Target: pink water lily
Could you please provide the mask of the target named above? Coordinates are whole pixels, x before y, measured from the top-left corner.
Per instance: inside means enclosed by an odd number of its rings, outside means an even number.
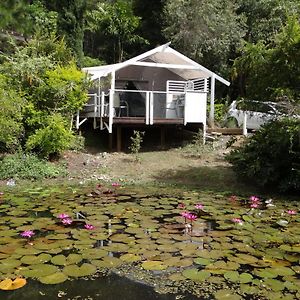
[[[195,208],[201,210],[205,207],[203,205],[198,203],[198,204],[195,205]]]
[[[186,218],[191,221],[191,222],[196,220],[197,218],[198,217],[194,214],[190,213],[189,212]]]
[[[4,192],[0,192],[0,196],[3,196],[4,194]]]
[[[298,213],[294,210],[287,210],[287,213],[290,215],[295,215]]]
[[[181,209],[185,208],[185,204],[183,203],[179,203],[178,206],[179,209]]]
[[[59,219],[63,219],[70,218],[68,214],[62,213],[63,214],[59,214],[58,217]]]
[[[117,182],[113,182],[111,185],[114,187],[119,187],[120,185],[121,184]]]
[[[73,221],[69,218],[63,218],[62,221],[63,225],[71,225]]]
[[[255,202],[259,202],[259,198],[255,196],[251,196],[250,199],[250,201]]]
[[[185,218],[188,218],[186,217],[190,214],[188,212],[184,211],[185,212],[181,212],[180,215]]]
[[[244,222],[239,218],[233,218],[232,221],[233,222],[237,224],[241,224]]]
[[[89,224],[85,224],[84,227],[85,229],[90,230],[94,230],[95,228],[93,225]]]
[[[25,232],[24,230],[21,234],[20,232],[20,235],[25,238],[30,238],[36,234],[31,230],[27,230]]]
[[[249,206],[252,208],[258,208],[259,204],[257,203],[253,203]]]

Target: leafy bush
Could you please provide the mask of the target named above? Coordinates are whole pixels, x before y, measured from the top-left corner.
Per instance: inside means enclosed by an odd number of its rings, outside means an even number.
[[[215,103],[214,106],[214,118],[216,123],[220,125],[222,124],[224,120],[224,116],[226,115],[227,111],[227,104],[219,103]],[[210,104],[208,104],[207,107],[207,114],[209,117],[210,108]]]
[[[73,136],[69,129],[73,120],[73,115],[87,102],[87,89],[89,85],[89,80],[85,73],[77,69],[70,52],[63,40],[49,39],[42,40],[33,38],[25,45],[15,47],[15,52],[9,56],[0,56],[4,61],[0,66],[0,73],[11,74],[5,80],[6,85],[4,89],[0,76],[0,98],[4,104],[0,109],[0,147],[5,151],[14,151],[20,144],[28,150],[35,151],[44,157],[59,153],[67,148],[72,144]],[[8,84],[12,91],[8,94]]]
[[[131,142],[131,146],[130,144],[129,149],[133,155],[135,153],[136,161],[140,161],[139,160],[138,154],[141,148],[141,145],[143,141],[143,137],[145,133],[146,132],[142,132],[134,130],[133,136],[131,138],[130,136]]]
[[[79,151],[83,151],[85,147],[85,137],[80,134],[76,135],[75,135],[69,147],[70,150]]]
[[[0,99],[1,103],[0,108],[0,151],[11,151],[16,149],[19,143],[19,140],[23,131],[23,127],[21,122],[22,118],[22,114],[21,112],[23,104],[23,101],[19,95],[15,91],[11,89],[7,82],[6,78],[2,75],[0,75]]]
[[[67,125],[63,117],[59,114],[53,114],[45,119],[45,127],[36,130],[34,134],[29,137],[26,143],[27,150],[34,150],[38,153],[43,157],[47,158],[51,155],[55,155],[60,153],[60,152],[69,148],[73,141],[74,137],[71,131],[67,127]]]
[[[66,174],[66,170],[62,166],[57,166],[44,160],[39,159],[36,155],[30,154],[16,153],[16,154],[4,156],[0,161],[0,179],[7,179],[11,178],[18,179],[16,178],[27,179],[33,179],[54,178]]]
[[[38,88],[40,94],[44,98],[43,100],[47,108],[53,109],[54,112],[57,111],[63,112],[65,115],[74,114],[77,110],[81,109],[88,99],[87,96],[87,90],[89,82],[86,76],[82,71],[78,70],[74,63],[68,66],[64,67],[57,66],[54,70],[47,70],[45,73],[45,83]]]
[[[300,191],[300,121],[296,119],[284,119],[268,123],[246,141],[244,145],[233,151],[227,156],[227,160],[232,163],[234,168],[239,175],[254,180],[258,185],[277,188],[281,191],[285,192],[290,191]]]

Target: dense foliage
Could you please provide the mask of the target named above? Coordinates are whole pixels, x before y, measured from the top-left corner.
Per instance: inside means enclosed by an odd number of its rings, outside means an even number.
[[[22,119],[22,108],[24,105],[24,100],[20,97],[18,93],[9,86],[7,78],[0,74],[0,97],[1,101],[0,110],[0,151],[13,151],[17,148],[18,144],[23,132]]]
[[[226,0],[220,0],[210,1],[202,0],[198,1],[192,0],[166,0],[165,13],[167,25],[164,31],[167,38],[173,42],[175,46],[192,58],[200,62],[204,65],[210,68],[221,71],[225,71],[227,62],[233,48],[237,48],[241,42],[241,39],[244,33],[242,17],[237,15],[235,11],[236,7],[234,1]]]
[[[228,0],[224,1],[194,0],[156,0],[152,1],[132,0],[78,0],[74,1],[60,0],[50,1],[42,0],[24,1],[14,1],[0,3],[1,18],[0,28],[14,30],[28,37],[38,33],[48,36],[64,37],[68,46],[75,57],[77,65],[88,65],[101,62],[111,63],[116,62],[140,53],[146,49],[152,48],[167,41],[171,41],[176,48],[216,72],[228,78],[234,61],[238,59],[233,69],[233,88],[229,91],[231,96],[255,97],[265,100],[265,95],[260,95],[264,88],[253,89],[252,83],[265,77],[266,72],[276,77],[274,89],[271,78],[268,82],[271,91],[266,96],[289,93],[289,88],[284,81],[282,90],[281,79],[287,72],[276,72],[260,65],[261,60],[251,60],[253,56],[266,58],[268,64],[275,62],[282,67],[286,67],[284,53],[299,49],[296,36],[297,30],[287,26],[292,18],[299,26],[300,3],[296,0]],[[288,43],[284,42],[284,35],[290,39]],[[255,70],[259,70],[259,74],[253,77]],[[277,49],[274,54],[270,54],[272,49]],[[279,32],[283,32],[281,36],[277,36]],[[295,61],[299,61],[296,55]],[[291,55],[286,59],[291,59]],[[277,78],[277,74],[282,77]]]
[[[65,168],[62,166],[52,164],[45,160],[42,160],[36,156],[32,154],[15,153],[17,154],[10,155],[0,158],[0,179],[8,179],[12,178],[17,179],[31,179],[54,178],[66,174]]]
[[[249,43],[245,43],[240,57],[235,60],[234,67],[234,75],[241,80],[241,86],[240,95],[256,99],[264,99],[276,101],[281,100],[296,102],[300,102],[300,92],[299,88],[300,76],[300,25],[297,16],[288,18],[286,25],[281,28],[280,32],[276,34],[271,42],[267,43],[259,41],[255,44]]]
[[[78,70],[73,60],[71,53],[63,40],[49,39],[45,41],[38,39],[33,39],[22,47],[15,46],[15,52],[3,56],[3,62],[0,66],[1,72],[8,75],[0,81],[0,91],[3,104],[0,113],[4,115],[1,119],[1,140],[2,149],[13,150],[18,144],[29,150],[34,150],[44,157],[59,153],[63,150],[68,148],[72,143],[73,134],[70,130],[74,113],[84,105],[87,99],[87,93],[88,81],[84,73]]]
[[[258,185],[270,187],[277,187],[282,191],[300,191],[300,119],[284,119],[268,123],[264,126],[255,134],[249,138],[244,145],[230,153],[227,158],[233,165],[238,174],[248,179],[253,179]]]
[[[108,62],[121,62],[128,54],[127,52],[130,46],[142,45],[148,42],[136,33],[140,24],[141,18],[134,15],[133,8],[130,1],[122,0],[118,0],[113,2],[99,2],[95,8],[87,13],[87,27],[89,35],[88,43],[95,45],[96,42],[100,48],[89,49],[87,46],[86,51],[90,54],[97,53]]]

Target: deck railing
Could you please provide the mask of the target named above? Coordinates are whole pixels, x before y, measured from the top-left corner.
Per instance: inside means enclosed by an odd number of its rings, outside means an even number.
[[[145,125],[153,125],[155,120],[160,119],[184,119],[185,115],[185,91],[180,88],[177,90],[173,90],[168,92],[164,91],[129,90],[119,89],[110,90],[106,93],[102,92],[100,96],[95,93],[93,94],[89,94],[89,100],[82,111],[80,116],[79,112],[77,113],[76,128],[77,128],[90,117],[94,118],[94,128],[96,128],[100,118],[100,123],[99,127],[102,129],[106,127],[111,134],[112,130],[112,126],[115,118],[144,118]],[[205,82],[200,83],[195,83],[200,90],[205,90]]]

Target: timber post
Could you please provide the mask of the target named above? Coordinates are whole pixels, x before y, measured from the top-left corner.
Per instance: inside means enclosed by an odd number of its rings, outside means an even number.
[[[109,133],[109,151],[112,152],[113,150],[113,133]]]
[[[161,148],[163,149],[165,148],[166,140],[166,127],[164,126],[163,125],[160,129],[160,131],[161,135],[160,133],[161,141]]]
[[[121,152],[122,146],[122,128],[121,126],[117,126],[117,152]]]

